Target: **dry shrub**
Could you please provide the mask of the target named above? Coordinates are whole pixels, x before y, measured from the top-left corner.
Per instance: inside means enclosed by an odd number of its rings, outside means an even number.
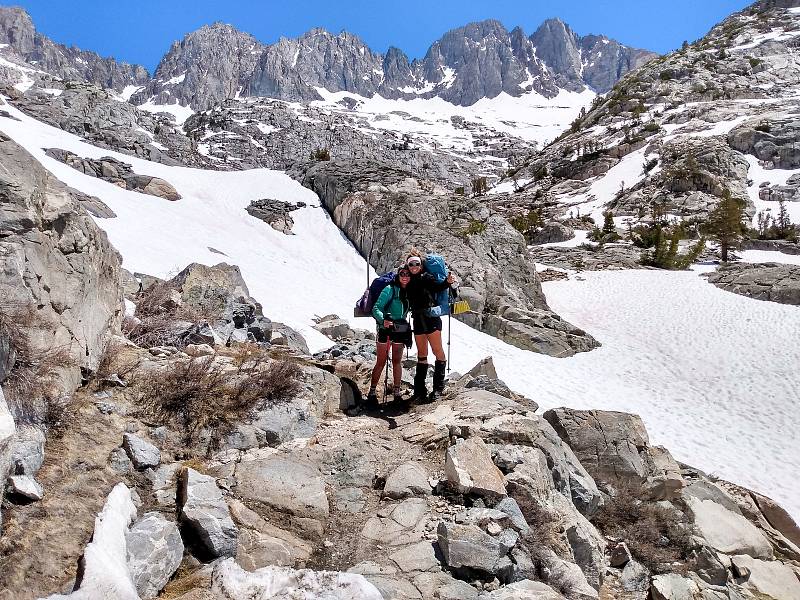
[[[671,571],[675,571],[674,563],[687,563],[691,550],[690,527],[679,511],[666,509],[653,502],[648,502],[644,493],[640,487],[621,478],[609,483],[613,493],[591,520],[604,535],[622,540],[627,544],[634,558],[655,573]]]
[[[10,409],[17,424],[41,425],[50,428],[56,429],[64,423],[71,400],[59,394],[58,384],[65,370],[76,366],[75,360],[66,346],[53,346],[46,348],[37,348],[30,339],[29,331],[37,329],[53,330],[50,325],[42,322],[40,317],[31,306],[0,306],[0,336],[7,339],[14,358],[11,370],[3,384],[3,389]]]
[[[223,363],[211,356],[172,361],[167,367],[144,372],[137,380],[140,406],[146,417],[163,424],[175,426],[184,433],[186,444],[196,442],[207,431],[211,436],[210,450],[216,449],[221,439],[237,423],[251,419],[257,411],[271,404],[289,400],[301,390],[299,366],[287,361],[272,360],[263,351],[229,363]]]
[[[193,323],[206,320],[208,316],[197,310],[180,302],[175,296],[180,292],[168,282],[157,282],[139,293],[136,298],[135,320],[127,317],[123,323],[123,333],[132,341],[141,347],[151,347],[165,345],[182,347],[183,343],[176,331],[175,327],[176,321],[187,321]]]
[[[547,507],[526,488],[517,488],[519,493],[512,494],[531,529],[523,535],[523,540],[530,549],[539,546],[545,546],[551,549],[561,556],[567,556],[569,552],[563,534],[563,524],[561,516],[555,511]]]

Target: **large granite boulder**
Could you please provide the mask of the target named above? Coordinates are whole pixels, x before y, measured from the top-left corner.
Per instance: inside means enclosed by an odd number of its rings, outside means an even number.
[[[502,473],[492,461],[490,450],[480,437],[473,437],[463,440],[459,440],[447,450],[445,465],[445,476],[458,492],[465,494],[471,494],[493,498],[498,498],[506,495],[504,478]]]
[[[21,147],[4,135],[0,135],[0,163],[3,167],[0,180],[0,295],[4,300],[4,305],[33,310],[35,318],[26,332],[34,348],[44,352],[55,347],[67,349],[72,365],[61,369],[63,391],[71,391],[80,381],[82,369],[93,370],[97,365],[109,335],[120,328],[123,305],[119,256],[110,244],[105,233],[101,231],[75,198],[74,191],[62,184]]]
[[[545,412],[544,417],[553,427],[564,442],[572,449],[591,475],[595,478],[612,483],[621,480],[646,489],[653,499],[671,499],[684,484],[679,467],[666,449],[650,446],[648,434],[640,417],[636,415],[611,411],[578,410],[565,408],[557,408]]]
[[[325,482],[318,465],[313,462],[290,456],[276,454],[265,458],[243,461],[236,468],[236,494],[245,500],[281,511],[300,518],[307,518],[325,521],[329,514],[330,509],[325,487]]]
[[[158,512],[148,512],[134,523],[126,534],[127,556],[128,568],[137,590],[142,599],[147,600],[156,597],[176,571],[183,558],[184,545],[179,530],[175,523],[166,519]]]
[[[137,174],[133,172],[132,166],[112,157],[103,157],[99,159],[83,158],[72,152],[57,148],[50,148],[46,150],[47,155],[91,177],[96,177],[125,189],[163,198],[170,201],[180,200],[181,196],[169,182],[157,177]],[[104,206],[100,200],[100,205],[93,203],[102,213]],[[84,199],[84,205],[88,202]]]
[[[727,555],[744,554],[757,558],[773,558],[773,547],[762,531],[746,518],[735,503],[726,493],[710,483],[703,482],[689,486],[682,491],[682,498],[688,509],[689,513],[698,532],[712,548]]]
[[[380,272],[396,267],[411,246],[444,254],[450,268],[460,280],[459,297],[469,302],[471,311],[458,317],[470,325],[525,349],[557,356],[567,356],[596,347],[597,342],[586,333],[561,321],[549,310],[533,266],[526,258],[525,239],[505,219],[491,210],[480,199],[450,194],[444,189],[415,178],[408,173],[369,161],[346,163],[324,161],[292,175],[318,194],[338,225],[363,255],[370,255],[373,266]],[[505,333],[514,328],[505,323],[534,310],[543,311],[555,317],[551,320],[544,319],[536,323],[537,330],[513,335]],[[530,327],[534,324],[519,322]]]

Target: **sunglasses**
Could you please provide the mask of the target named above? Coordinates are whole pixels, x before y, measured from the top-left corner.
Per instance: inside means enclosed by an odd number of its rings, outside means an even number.
[[[407,267],[419,267],[421,266],[421,262],[419,261],[410,261],[408,262],[407,263]]]
[[[411,273],[407,271],[402,271],[404,272],[399,272],[398,275],[400,277],[411,277]]]

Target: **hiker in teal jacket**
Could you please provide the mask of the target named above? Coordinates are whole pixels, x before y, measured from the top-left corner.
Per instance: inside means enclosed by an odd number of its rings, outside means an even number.
[[[409,270],[404,267],[399,270],[393,282],[384,288],[374,305],[372,313],[377,325],[377,360],[372,372],[371,383],[367,396],[367,405],[377,406],[376,387],[388,357],[389,346],[392,346],[393,388],[393,399],[397,401],[401,400],[400,390],[402,371],[402,364],[403,346],[410,347],[412,343],[412,335],[410,325],[406,319],[410,306],[405,292],[411,275]]]

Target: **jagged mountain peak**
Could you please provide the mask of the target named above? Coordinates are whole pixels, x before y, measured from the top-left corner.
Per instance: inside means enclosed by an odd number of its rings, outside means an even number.
[[[232,25],[218,21],[188,33],[179,41],[175,41],[160,62],[152,79],[144,89],[133,96],[131,101],[138,103],[150,101],[156,104],[171,104],[178,103],[200,108],[208,108],[240,93],[265,47],[249,33],[243,32]]]
[[[0,6],[0,43],[9,45],[5,50],[13,53],[16,60],[35,65],[36,71],[66,80],[85,80],[102,86],[120,91],[127,86],[144,84],[150,77],[144,67],[117,61],[112,58],[101,58],[97,53],[55,43],[47,37],[36,31],[32,18],[24,8],[14,6],[8,7]]]

